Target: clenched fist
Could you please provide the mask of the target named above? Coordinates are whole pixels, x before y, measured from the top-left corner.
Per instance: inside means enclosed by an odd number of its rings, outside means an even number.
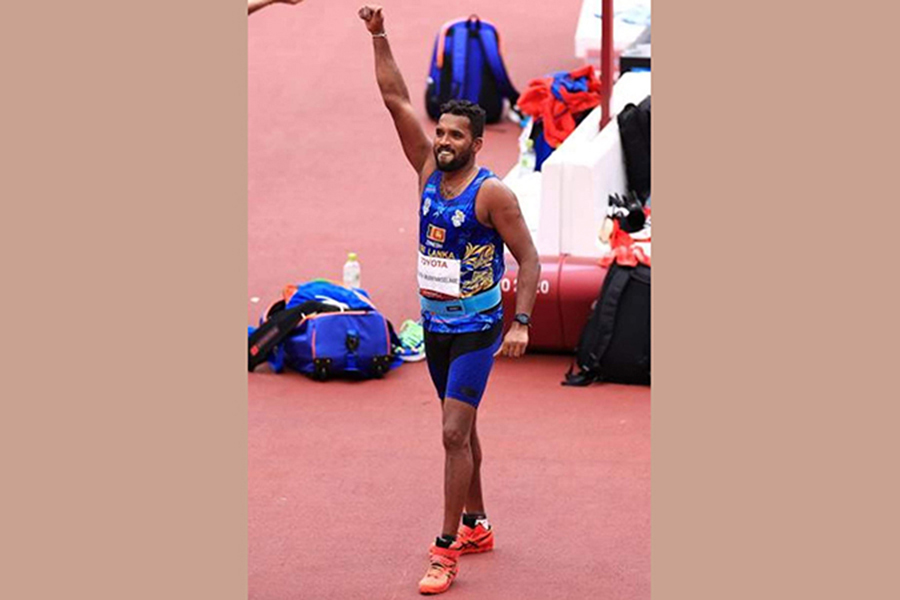
[[[358,14],[361,19],[365,22],[368,31],[374,35],[384,33],[384,22],[381,6],[375,6],[365,5],[359,9]]]

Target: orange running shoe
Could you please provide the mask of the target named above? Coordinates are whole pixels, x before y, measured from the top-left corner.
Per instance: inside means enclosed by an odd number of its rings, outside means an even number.
[[[449,548],[442,548],[433,543],[430,552],[430,566],[424,577],[419,583],[419,590],[421,594],[436,594],[444,592],[450,587],[458,572],[458,562],[460,555],[460,544],[456,542]]]
[[[476,522],[475,527],[469,527],[463,524],[458,531],[457,537],[457,541],[461,546],[461,554],[467,554],[487,552],[492,550],[494,546],[494,535],[492,527],[486,519],[480,519]]]

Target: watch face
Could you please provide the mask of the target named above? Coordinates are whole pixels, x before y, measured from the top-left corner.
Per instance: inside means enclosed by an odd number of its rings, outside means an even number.
[[[528,315],[521,314],[514,316],[514,320],[524,325],[529,325],[530,323],[530,319]]]

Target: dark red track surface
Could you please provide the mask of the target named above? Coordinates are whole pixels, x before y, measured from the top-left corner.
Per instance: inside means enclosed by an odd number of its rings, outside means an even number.
[[[359,252],[364,286],[395,325],[416,316],[414,249],[416,244],[415,177],[405,160],[374,81],[371,41],[355,13],[361,2],[309,0],[296,7],[272,6],[249,18],[249,297],[262,297],[261,304],[247,303],[250,323],[285,284],[319,277],[338,279],[347,251]],[[416,598],[416,584],[427,566],[426,549],[441,525],[442,465],[439,406],[423,363],[404,365],[382,381],[318,384],[296,374],[274,375],[264,367],[249,377],[249,597],[255,600]],[[487,555],[464,556],[459,577],[445,598],[571,598],[646,599],[650,594],[650,389],[610,385],[575,390],[559,386],[570,358],[539,355],[497,363],[479,414],[479,431],[485,453],[483,472],[486,506],[497,533],[497,549]],[[384,3],[391,45],[428,131],[422,96],[434,35],[444,21],[476,12],[500,26],[510,76],[521,90],[529,79],[580,65],[571,55],[580,0],[530,4],[507,1],[445,3],[412,0]],[[490,127],[480,162],[503,176],[516,160],[518,126],[509,122]]]

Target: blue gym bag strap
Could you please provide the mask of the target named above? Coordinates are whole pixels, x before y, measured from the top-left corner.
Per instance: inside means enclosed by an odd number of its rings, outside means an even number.
[[[465,73],[465,90],[461,97],[474,103],[478,103],[480,99],[484,66],[485,59],[482,45],[477,31],[481,28],[481,23],[477,15],[472,15],[466,22],[465,34],[468,53],[466,58],[467,62]]]
[[[467,46],[468,42],[467,29],[467,22],[463,21],[452,25],[452,67],[451,86],[449,98],[462,98],[465,91],[466,61]]]
[[[499,90],[501,94],[510,100],[511,104],[515,105],[519,95],[513,86],[508,77],[499,52],[499,41],[496,32],[493,27],[482,22],[479,31],[479,35],[485,57],[498,85]]]

